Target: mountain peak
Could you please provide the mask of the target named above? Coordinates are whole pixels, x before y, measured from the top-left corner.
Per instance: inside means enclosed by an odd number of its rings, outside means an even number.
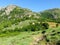
[[[6,7],[6,8],[5,12],[8,16],[12,10],[18,6],[15,5],[10,5]]]

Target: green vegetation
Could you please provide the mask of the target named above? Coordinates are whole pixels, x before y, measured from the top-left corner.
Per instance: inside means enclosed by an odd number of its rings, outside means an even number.
[[[23,8],[16,6],[12,5],[14,6],[9,6],[3,9],[0,10],[0,45],[35,45],[36,42],[36,45],[58,45],[59,44],[60,45],[60,12],[59,14],[60,10],[60,9],[57,8],[53,9],[46,10],[39,13],[37,12],[32,12],[31,10],[24,8]],[[51,25],[48,24],[52,22],[57,24],[55,25],[51,24]],[[52,25],[52,28],[48,27]],[[53,26],[56,26],[54,29]],[[9,9],[7,9],[8,7],[9,7]],[[11,8],[11,7],[15,7],[13,8]],[[12,9],[10,11],[10,8]]]
[[[42,12],[39,13],[41,13],[41,17],[43,17],[49,20],[46,21],[51,21],[55,22],[60,23],[59,19],[60,21],[60,9],[59,8],[55,8],[53,9],[46,10]]]

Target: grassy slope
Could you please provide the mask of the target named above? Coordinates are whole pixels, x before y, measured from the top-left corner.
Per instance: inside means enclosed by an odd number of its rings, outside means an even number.
[[[12,34],[10,33],[11,34],[7,33],[9,34],[5,34],[5,36],[1,35],[4,37],[0,37],[0,45],[30,45],[31,42],[32,44],[33,38],[33,37],[39,33],[39,31],[35,32],[18,32],[20,33],[16,32]],[[9,37],[9,35],[10,35],[10,36]]]
[[[41,34],[42,30],[39,31],[36,31],[36,32],[8,32],[8,33],[0,34],[0,45],[31,45],[32,43],[36,43],[34,42],[35,39],[33,38],[36,37],[37,39],[36,40],[38,39],[37,36],[38,35],[38,37],[40,37],[40,35],[39,34]],[[6,29],[15,29],[16,27],[23,27],[23,26],[26,26],[29,25],[29,22],[35,22],[36,20],[26,20],[19,23],[18,25],[13,25],[11,27],[9,27],[2,30],[6,30],[7,31]],[[60,29],[60,27],[56,28],[45,30],[47,32],[45,33],[47,35],[47,37],[49,40],[52,40],[51,38],[53,38],[53,36],[49,35],[53,33],[53,34],[58,32],[60,32],[59,28]],[[59,34],[54,35],[55,38],[57,39],[60,40],[60,37]],[[40,43],[37,45],[41,44],[44,45],[46,42],[45,40],[40,41]],[[54,33],[52,32],[54,30],[56,31]],[[48,35],[47,34],[48,34]],[[53,39],[54,40],[54,39]]]
[[[32,43],[33,40],[33,35],[34,33],[35,35],[39,32],[7,32],[9,33],[0,34],[0,45],[29,45],[31,41]],[[37,20],[26,20],[21,22],[17,25],[13,25],[10,27],[5,28],[1,31],[5,31],[3,30],[8,31],[5,29],[15,29],[17,27],[21,27],[29,25],[29,22],[35,22]]]
[[[8,33],[4,35],[6,36],[2,35],[4,34],[0,35],[0,45],[30,45],[30,43],[33,43],[34,39],[33,37],[35,36],[36,38],[38,34],[38,38],[40,36],[39,33],[40,35],[42,31],[37,31],[35,32],[20,32]],[[60,34],[57,34],[57,33],[58,32],[60,32],[59,28],[60,30],[60,27],[56,28],[46,30],[46,33],[44,34],[48,34],[47,37],[50,41],[52,37],[54,37],[58,40],[60,40],[60,35],[59,37]],[[38,45],[40,44],[45,45],[46,41],[43,40],[41,41],[40,42]],[[54,36],[49,35],[53,33],[53,35],[55,32],[56,33],[56,36],[55,34]],[[56,31],[54,32],[54,33],[52,31],[54,30]],[[54,39],[53,38],[53,40],[54,40]]]

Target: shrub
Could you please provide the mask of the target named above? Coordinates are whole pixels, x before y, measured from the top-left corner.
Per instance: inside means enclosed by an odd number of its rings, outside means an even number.
[[[4,28],[8,27],[8,25],[4,25]]]
[[[60,40],[58,41],[57,41],[56,45],[60,45]]]
[[[47,23],[42,23],[42,25],[44,29],[48,29],[49,28],[49,24]]]
[[[58,27],[58,23],[57,22],[56,27]]]
[[[14,30],[15,33],[16,31],[19,32],[22,30],[19,28],[17,26]]]
[[[47,31],[42,31],[42,34],[45,34],[46,32]]]

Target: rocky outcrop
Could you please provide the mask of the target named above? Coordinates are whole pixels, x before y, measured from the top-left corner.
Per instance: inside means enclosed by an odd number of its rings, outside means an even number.
[[[6,7],[5,11],[6,15],[9,15],[12,10],[13,12],[14,7],[15,8],[17,7],[14,5],[10,5]]]

